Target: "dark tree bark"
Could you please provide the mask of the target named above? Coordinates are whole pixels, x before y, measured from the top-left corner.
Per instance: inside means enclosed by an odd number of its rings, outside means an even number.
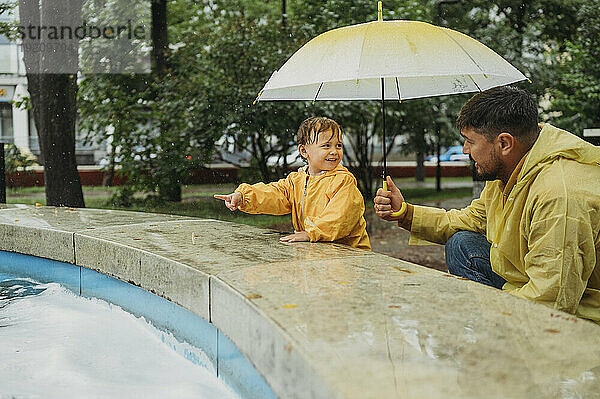
[[[424,166],[426,146],[424,134],[419,134],[418,139],[417,151],[416,156],[416,181],[421,182],[425,181],[425,164]]]
[[[157,81],[157,87],[161,87],[161,83],[167,78],[169,70],[168,60],[169,56],[168,39],[167,4],[167,0],[152,0],[151,6],[152,22],[152,31],[151,35],[153,49],[152,53],[153,61],[153,71]],[[157,182],[160,199],[169,201],[180,202],[182,198],[181,182],[168,176],[164,176]],[[164,148],[163,158],[177,160],[180,155],[174,150],[170,148]],[[168,136],[170,128],[166,122],[162,121],[159,128],[161,135],[166,138]]]
[[[160,79],[164,79],[168,72],[168,42],[167,19],[167,0],[152,0],[151,8],[152,20],[152,37],[154,71]]]
[[[37,129],[44,169],[46,200],[47,205],[58,206],[84,207],[84,200],[75,157],[75,133],[78,56],[78,43],[76,39],[69,41],[61,41],[60,46],[46,38],[27,36],[22,39],[28,84],[34,119]],[[22,26],[78,26],[81,18],[81,0],[41,1],[35,0],[19,0],[19,12]]]
[[[282,13],[282,27],[285,28],[286,28],[287,24],[287,11],[286,0],[282,0],[282,7],[281,5]]]
[[[375,151],[375,138],[380,127],[377,122],[380,114],[376,114],[375,121],[362,120],[361,126],[367,126],[366,130],[358,129],[344,135],[344,164],[353,174],[356,178],[358,187],[366,201],[373,198],[374,188],[374,184],[378,186],[383,183],[379,175],[377,180],[374,180],[375,172],[372,162]],[[347,151],[348,145],[351,151]],[[394,137],[390,139],[393,141]]]

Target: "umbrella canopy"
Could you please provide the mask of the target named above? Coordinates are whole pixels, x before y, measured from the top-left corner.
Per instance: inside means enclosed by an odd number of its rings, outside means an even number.
[[[509,84],[526,79],[522,73],[489,48],[468,36],[453,30],[418,21],[395,20],[389,21],[378,20],[372,22],[344,27],[325,32],[311,40],[296,52],[278,71],[274,72],[256,100],[382,100],[381,78],[385,79],[383,98],[387,100],[400,100],[481,91],[497,86]]]
[[[388,189],[385,178],[387,174],[386,161],[385,100],[401,100],[481,91],[527,79],[524,75],[495,52],[476,40],[456,31],[423,22],[401,20],[383,21],[381,0],[378,4],[379,13],[377,21],[330,30],[311,40],[297,51],[279,70],[274,72],[254,101],[296,100],[381,100],[382,113],[383,151],[383,188]]]

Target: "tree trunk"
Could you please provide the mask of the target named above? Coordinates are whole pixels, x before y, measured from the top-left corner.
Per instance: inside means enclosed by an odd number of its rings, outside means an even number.
[[[168,42],[167,19],[167,0],[152,0],[151,8],[152,20],[152,29],[151,34],[153,50],[152,52],[154,64],[154,71],[160,80],[164,79],[168,72]]]
[[[419,150],[416,155],[416,181],[421,182],[425,180],[424,151]]]
[[[44,170],[45,188],[47,205],[61,206],[84,207],[84,202],[79,174],[77,168],[75,153],[75,128],[77,84],[75,75],[59,74],[39,75],[39,86],[32,91],[37,91],[38,103],[32,101],[34,116],[38,132],[40,148],[44,162]],[[33,88],[29,87],[30,93]]]
[[[152,30],[151,34],[153,50],[152,52],[154,73],[157,81],[157,87],[160,88],[163,81],[167,78],[168,72],[168,59],[169,55],[167,21],[167,0],[152,0],[151,6],[152,22]],[[167,201],[180,202],[182,198],[181,182],[174,175],[161,178],[157,183],[160,198]],[[176,149],[167,146],[164,150],[163,158],[176,160],[182,154],[178,154]],[[164,137],[168,137],[170,126],[164,121],[160,121],[160,134]]]
[[[416,161],[416,181],[421,182],[425,181],[425,168],[424,164],[425,156],[425,146],[426,148],[425,138],[423,133],[418,135],[417,140],[418,144],[417,148]]]
[[[41,154],[44,164],[44,171],[46,198],[46,205],[59,206],[84,207],[84,200],[75,157],[75,123],[77,111],[76,99],[77,93],[78,41],[74,39],[70,41],[61,41],[61,46],[51,51],[39,49],[51,48],[53,43],[47,37],[37,38],[26,36],[23,40],[24,57],[34,119],[38,133]],[[81,18],[81,0],[64,0],[57,2],[30,0],[19,0],[19,11],[22,26],[79,26]]]
[[[106,187],[112,187],[113,185],[115,173],[115,155],[113,149],[111,149],[110,152],[109,164],[106,170],[105,171],[102,184]]]
[[[281,5],[282,13],[282,27],[285,28],[286,28],[287,24],[287,13],[286,0],[282,0],[282,7]]]
[[[351,134],[347,132],[347,139],[350,145],[352,156],[350,156],[350,152],[346,150],[346,146],[344,146],[344,164],[357,179],[357,185],[365,200],[369,200],[373,198],[373,168],[371,164],[372,154],[372,136],[374,127],[371,125],[367,130],[371,132],[365,133],[361,130],[350,130]]]

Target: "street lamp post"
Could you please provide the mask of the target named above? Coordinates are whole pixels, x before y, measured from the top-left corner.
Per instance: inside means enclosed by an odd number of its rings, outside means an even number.
[[[6,202],[6,179],[5,156],[5,142],[0,139],[0,203],[5,204]]]

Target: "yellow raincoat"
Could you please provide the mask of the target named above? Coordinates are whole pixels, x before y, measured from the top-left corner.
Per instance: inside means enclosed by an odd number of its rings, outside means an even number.
[[[481,232],[491,244],[490,255],[492,270],[508,281],[503,289],[515,295],[600,323],[600,149],[561,129],[545,123],[535,144],[525,157],[515,185],[505,194],[499,180],[487,183],[479,199],[474,200],[466,209],[448,211],[420,206],[414,206],[410,243],[418,243],[420,239],[443,244],[458,230]]]
[[[265,214],[282,215],[291,213],[293,225],[296,231],[307,231],[311,242],[322,241],[333,241],[365,250],[371,250],[369,239],[366,230],[366,223],[363,215],[365,209],[363,197],[357,187],[356,180],[352,174],[342,165],[338,165],[334,170],[325,172],[318,176],[309,176],[304,168],[290,174],[287,178],[267,184],[259,183],[252,185],[243,183],[235,190],[243,195],[243,201],[240,210],[253,214]]]

